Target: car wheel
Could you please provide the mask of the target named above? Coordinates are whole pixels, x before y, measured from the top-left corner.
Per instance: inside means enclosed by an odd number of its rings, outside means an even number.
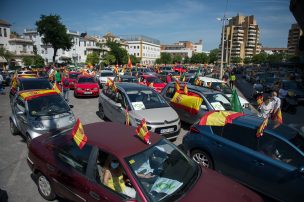
[[[99,112],[99,117],[104,120],[105,118],[104,110],[102,104],[99,104],[99,109],[98,114]]]
[[[17,135],[19,132],[18,128],[17,128],[14,123],[10,118],[10,130],[13,135]]]
[[[55,199],[56,197],[56,196],[53,190],[50,182],[43,174],[39,173],[38,175],[37,182],[38,190],[41,196],[45,199],[50,201]]]
[[[191,152],[191,157],[194,161],[203,166],[207,168],[209,168],[213,169],[214,167],[213,168],[213,163],[211,158],[206,152],[199,150],[195,150]]]

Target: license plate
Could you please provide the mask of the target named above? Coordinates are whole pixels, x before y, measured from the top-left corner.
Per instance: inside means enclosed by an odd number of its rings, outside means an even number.
[[[84,92],[84,94],[92,94],[92,92]]]
[[[169,128],[167,129],[161,129],[160,131],[161,135],[163,133],[167,133],[175,131],[174,130],[174,128]]]

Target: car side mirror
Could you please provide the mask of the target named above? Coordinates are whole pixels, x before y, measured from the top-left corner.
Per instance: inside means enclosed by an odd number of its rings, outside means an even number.
[[[201,109],[206,110],[207,110],[207,106],[205,105],[201,105]]]
[[[122,106],[122,104],[121,103],[117,103],[114,105],[118,108],[121,108]]]
[[[74,105],[69,105],[69,106],[71,109],[74,108]]]
[[[25,112],[23,111],[19,111],[15,114],[20,115],[25,115]]]

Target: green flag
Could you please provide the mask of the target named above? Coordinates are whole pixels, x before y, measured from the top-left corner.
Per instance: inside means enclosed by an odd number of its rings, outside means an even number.
[[[231,99],[230,104],[231,102],[231,111],[239,112],[243,112],[243,109],[240,102],[238,95],[235,89],[234,89],[232,93]]]

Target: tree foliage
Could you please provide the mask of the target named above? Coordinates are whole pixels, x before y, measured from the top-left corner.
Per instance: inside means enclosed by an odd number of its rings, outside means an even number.
[[[33,65],[33,57],[29,56],[26,56],[22,58],[22,63],[23,61],[24,66],[29,66]]]
[[[245,65],[246,64],[250,64],[252,62],[252,58],[250,57],[245,57],[243,61]]]
[[[218,55],[220,50],[218,49],[212,49],[209,54],[209,62],[214,64],[218,59]]]
[[[138,58],[134,55],[129,55],[130,59],[131,59],[132,65],[137,65],[135,64],[140,63],[140,58]]]
[[[242,62],[242,58],[238,57],[232,57],[230,61],[230,62],[234,64],[238,64]]]
[[[4,48],[5,47],[0,47],[0,57],[2,57],[8,62],[6,63],[10,63],[11,58],[12,60],[13,54],[9,51]]]
[[[42,56],[38,55],[35,55],[33,59],[33,65],[35,65],[35,67],[44,67],[45,63],[45,62]]]
[[[93,53],[89,53],[87,56],[86,60],[86,64],[90,64],[94,66],[99,63],[99,61],[100,59],[98,54],[94,52]]]
[[[59,21],[61,20],[60,16],[56,15],[51,15],[47,16],[45,15],[41,15],[40,20],[36,21],[37,30],[41,37],[42,36],[43,36],[42,40],[44,44],[49,44],[53,47],[54,51],[53,59],[53,63],[55,63],[55,59],[57,52],[58,49],[68,50],[73,46],[72,37],[67,34],[67,30],[65,25],[64,25]]]
[[[182,63],[182,59],[183,60],[181,56],[179,55],[175,55],[172,60],[173,60],[173,63]]]
[[[172,57],[170,53],[161,53],[160,58],[160,62],[163,64],[171,64],[173,62]]]
[[[191,63],[207,63],[209,62],[209,58],[206,53],[198,53],[194,54],[191,58]]]
[[[108,53],[104,56],[103,61],[103,63],[107,66],[113,64],[115,64],[116,60],[115,56],[109,53]]]
[[[263,52],[262,52],[258,54],[257,54],[252,57],[252,63],[257,64],[261,64],[266,62],[267,61],[267,57],[268,57],[267,53]]]
[[[116,63],[121,64],[126,64],[128,61],[128,53],[125,49],[121,48],[119,43],[112,41],[107,41],[107,45],[110,49],[110,50],[109,54],[114,55],[116,59]]]

